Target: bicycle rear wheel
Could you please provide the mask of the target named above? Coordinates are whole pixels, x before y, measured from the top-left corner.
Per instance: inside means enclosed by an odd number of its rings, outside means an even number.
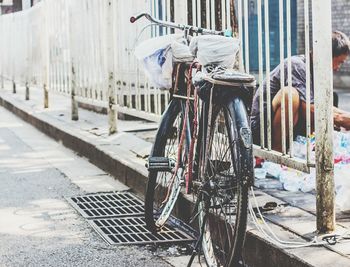
[[[229,105],[213,113],[212,123],[208,138],[205,130],[203,136],[205,141],[202,145],[199,170],[203,185],[202,192],[199,196],[199,220],[200,228],[203,232],[202,247],[204,256],[208,266],[237,266],[240,259],[244,242],[247,220],[248,196],[248,176],[253,176],[253,159],[251,137],[243,136],[244,132],[250,134],[247,114],[243,102],[238,98],[232,101]]]
[[[147,227],[150,231],[155,232],[161,228],[166,222],[170,216],[174,208],[177,199],[181,190],[184,185],[184,179],[187,162],[187,147],[189,136],[189,131],[187,128],[184,143],[180,152],[181,153],[180,162],[177,161],[179,150],[179,143],[184,121],[184,102],[177,100],[172,100],[162,118],[150,157],[162,157],[167,158],[179,166],[176,173],[165,171],[149,171],[148,181],[146,190],[145,205],[145,218]]]

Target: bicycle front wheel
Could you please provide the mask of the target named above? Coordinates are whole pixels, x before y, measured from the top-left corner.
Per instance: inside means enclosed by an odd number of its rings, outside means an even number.
[[[168,159],[178,166],[178,168],[171,171],[150,171],[149,173],[145,201],[145,218],[147,227],[150,231],[155,232],[161,228],[166,222],[173,211],[177,199],[184,184],[184,179],[187,162],[187,147],[189,135],[189,131],[187,128],[184,142],[181,150],[179,152],[179,145],[183,124],[187,122],[184,121],[184,102],[177,100],[172,100],[162,118],[150,157],[163,157]],[[177,162],[178,158],[178,153],[181,153],[180,162]]]
[[[203,231],[202,243],[203,253],[208,266],[237,266],[240,259],[244,243],[247,220],[248,196],[248,190],[249,184],[247,175],[252,177],[253,173],[253,159],[251,137],[242,135],[246,133],[250,134],[247,113],[243,102],[238,98],[232,101],[229,105],[221,108],[212,114],[212,123],[208,130],[204,130],[203,137],[205,141],[202,145],[199,170],[203,185],[202,192],[199,196],[199,222],[201,231]],[[204,120],[209,121],[205,117]]]

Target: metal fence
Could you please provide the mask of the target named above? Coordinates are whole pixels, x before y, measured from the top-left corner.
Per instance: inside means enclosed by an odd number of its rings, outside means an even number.
[[[219,30],[229,28],[240,38],[242,44],[239,56],[239,68],[249,73],[251,60],[259,62],[257,75],[260,87],[265,77],[269,82],[271,68],[269,56],[279,50],[280,64],[283,65],[286,56],[288,68],[287,77],[288,82],[286,87],[289,93],[282,98],[282,125],[288,125],[289,129],[293,129],[293,117],[286,123],[286,109],[292,114],[291,100],[286,108],[286,100],[292,98],[291,79],[292,33],[291,0],[234,0],[189,0],[185,1],[165,0],[160,1],[148,0],[113,0],[44,0],[29,10],[0,17],[0,71],[1,77],[29,86],[35,84],[42,87],[45,94],[50,90],[70,95],[72,99],[72,119],[78,119],[76,100],[106,107],[109,111],[110,125],[110,133],[116,131],[116,110],[145,119],[157,121],[169,100],[168,92],[152,87],[144,75],[140,64],[133,55],[135,45],[143,40],[159,35],[170,33],[170,30],[153,26],[147,27],[145,21],[128,26],[129,16],[142,11],[148,11],[158,18]],[[330,0],[312,2],[312,19],[309,18],[310,11],[309,0],[304,0],[305,44],[307,95],[307,121],[305,126],[308,138],[311,133],[310,96],[310,50],[313,50],[315,99],[316,129],[316,163],[311,160],[310,141],[307,137],[307,160],[293,158],[293,130],[286,137],[285,127],[282,127],[282,153],[273,151],[271,145],[272,135],[270,85],[267,81],[267,117],[261,104],[261,127],[265,127],[263,119],[267,119],[267,136],[264,136],[265,131],[261,128],[261,146],[254,149],[257,156],[290,166],[307,172],[310,166],[316,166],[318,180],[323,181],[326,186],[318,187],[318,192],[333,196],[333,167],[331,101],[330,97],[332,88],[331,49],[330,37],[331,33]],[[270,23],[271,14],[269,8],[272,2],[278,4],[279,40],[278,45],[271,46]],[[329,210],[326,217],[320,213],[318,217],[322,219],[318,226],[319,229],[334,227],[334,210]],[[258,51],[257,58],[253,58],[251,45],[254,41]],[[253,19],[258,22],[256,31],[252,31],[252,9],[255,15]],[[313,21],[312,44],[310,40],[310,21]],[[318,206],[324,206],[322,198],[318,197]],[[264,97],[261,93],[260,104]]]

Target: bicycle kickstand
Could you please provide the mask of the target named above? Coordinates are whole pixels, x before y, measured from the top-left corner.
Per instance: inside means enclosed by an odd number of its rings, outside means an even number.
[[[206,221],[206,216],[207,218],[206,214],[203,219],[203,223],[201,228],[200,230],[200,234],[199,238],[196,243],[191,255],[191,257],[188,263],[187,267],[191,267],[191,266],[196,255],[199,251],[199,247],[202,241],[204,233],[204,229]]]

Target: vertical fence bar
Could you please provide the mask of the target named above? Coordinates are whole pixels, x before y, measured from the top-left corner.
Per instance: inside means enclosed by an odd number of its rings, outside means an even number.
[[[291,54],[291,4],[290,0],[286,1],[287,23],[287,62],[288,66],[287,70],[288,82],[288,119],[289,127],[288,125],[289,141],[289,156],[292,157],[293,155],[293,126],[294,128],[293,119],[293,100],[292,89],[293,91],[292,84],[292,75]]]
[[[265,146],[265,131],[264,126],[265,128],[264,107],[264,100],[263,79],[263,61],[262,40],[262,4],[261,0],[258,0],[257,3],[258,15],[257,20],[258,18],[258,52],[259,74],[259,85],[260,89],[259,93],[260,117],[260,143],[262,148],[266,147]]]
[[[266,74],[266,88],[267,116],[267,146],[268,150],[271,150],[271,101],[270,74],[270,39],[269,34],[270,36],[269,19],[269,2],[268,0],[264,0],[264,4],[265,26],[265,56],[266,64],[265,62]]]
[[[197,20],[197,8],[196,6],[197,0],[192,0],[192,24],[195,26],[197,26],[198,21]]]
[[[239,38],[241,41],[241,46],[239,52],[239,67],[240,71],[243,71],[244,67],[244,63],[246,63],[247,62],[243,62],[243,44],[242,46],[243,35],[242,14],[242,0],[238,0],[238,28]],[[247,35],[247,32],[245,28],[244,30],[244,34]]]
[[[201,7],[201,0],[197,0],[197,16],[198,16],[197,24],[200,28],[202,26],[202,22]]]
[[[245,41],[244,40],[245,46],[245,69],[246,73],[248,73],[250,72],[249,61],[249,26],[248,21],[249,17],[248,8],[248,1],[244,1],[244,27],[245,37],[244,35]]]
[[[23,21],[22,26],[25,30],[24,35],[25,40],[24,45],[25,45],[24,49],[25,53],[25,65],[26,63],[25,70],[25,100],[28,101],[30,92],[29,91],[30,69],[30,52],[32,44],[31,45],[30,38],[31,40],[30,35],[32,32],[32,22],[28,17],[30,14],[27,12],[22,15],[24,15],[26,19]]]
[[[286,152],[286,131],[285,127],[286,127],[285,105],[285,96],[284,89],[285,85],[284,64],[284,9],[284,5],[283,0],[279,0],[279,22],[280,44],[280,85],[281,89],[283,89],[282,93],[281,106],[281,132],[282,148],[282,152],[285,156]]]
[[[332,61],[332,45],[331,38],[332,34],[331,15],[331,0],[324,0],[322,1],[313,1],[312,5],[313,31],[313,57],[318,60],[313,60],[314,78],[315,97],[315,117],[316,143],[316,188],[317,194],[316,198],[317,220],[317,230],[321,233],[326,233],[335,229],[334,185],[333,141],[333,84]]]
[[[47,88],[49,88],[49,90],[54,90],[53,85],[53,79],[52,72],[53,74],[52,61],[52,57],[53,57],[51,41],[52,25],[52,6],[48,4],[47,0],[46,2],[47,9],[47,13],[45,17],[47,33],[47,35],[49,46],[48,45],[49,52],[49,56],[48,63],[49,61],[48,74],[48,82]]]
[[[208,29],[211,28],[210,13],[210,5],[211,7],[210,2],[212,0],[206,0],[206,26]]]
[[[226,19],[226,26],[227,28],[232,30],[232,32],[234,32],[234,28],[235,26],[233,23],[231,26],[231,15],[232,17],[231,10],[231,0],[226,0],[226,7],[225,5],[226,13],[226,18],[223,19]],[[232,9],[235,9],[235,6],[233,6]]]
[[[11,38],[11,42],[10,51],[11,55],[10,58],[12,58],[12,62],[11,66],[12,72],[12,79],[13,89],[13,93],[16,94],[16,90],[15,73],[15,63],[14,56],[15,52],[14,51],[16,46],[15,37],[15,33],[16,29],[15,28],[15,24],[14,13],[12,13],[11,16],[11,32],[10,34]]]
[[[310,102],[310,83],[311,79],[310,70],[310,45],[309,12],[309,0],[304,0],[304,17],[305,25],[304,23],[305,39],[305,48],[306,70],[306,125],[307,147],[307,158],[307,163],[309,166],[311,162],[310,158],[311,150],[310,144],[311,126]]]
[[[215,0],[211,0],[211,5],[210,9],[211,15],[210,14],[211,22],[211,29],[215,29],[216,27],[216,21],[215,6]]]
[[[41,29],[43,29],[43,33],[41,36],[41,41],[44,52],[43,55],[43,78],[42,82],[44,98],[44,108],[48,108],[49,106],[49,99],[48,101],[49,96],[48,91],[50,67],[50,47],[48,30],[48,26],[49,6],[48,1],[45,1],[41,10],[42,21],[43,23]]]
[[[229,27],[226,24],[226,2],[225,0],[221,0],[221,29],[224,30],[227,28]]]
[[[62,16],[63,11],[62,6],[62,1],[59,1],[58,4],[58,9],[57,11],[59,24],[57,34],[58,32],[58,38],[57,42],[59,55],[58,53],[58,82],[62,92],[66,93],[65,86],[64,88],[63,75],[64,77],[63,70],[63,49],[62,40],[64,32],[64,29],[61,24],[62,24],[63,19]]]

